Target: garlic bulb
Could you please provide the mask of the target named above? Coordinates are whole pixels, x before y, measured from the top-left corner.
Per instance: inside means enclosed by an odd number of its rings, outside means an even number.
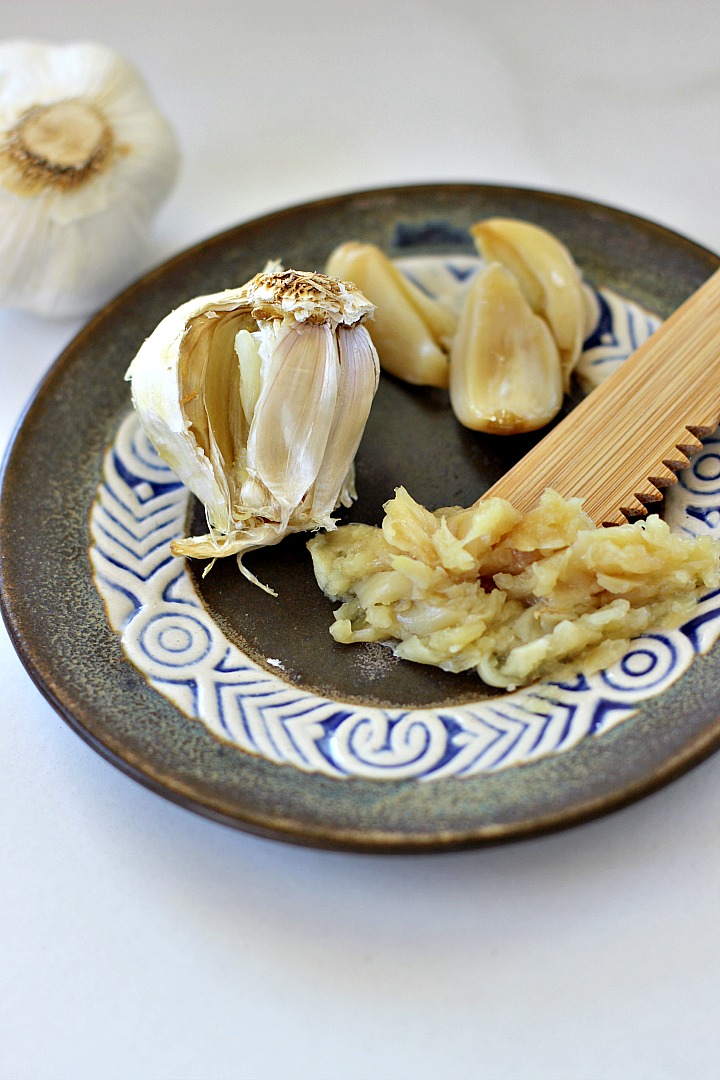
[[[410,383],[446,388],[449,376],[448,353],[457,322],[455,314],[427,296],[401,273],[389,258],[375,245],[358,242],[347,242],[336,248],[329,257],[325,270],[329,275],[354,281],[376,308],[370,332],[384,370]]]
[[[140,270],[145,255],[150,219],[172,188],[180,159],[175,139],[169,125],[154,106],[138,74],[123,58],[99,44],[50,45],[31,41],[0,42],[0,305],[51,315],[81,315],[96,309]]]
[[[331,514],[341,503],[349,507],[355,497],[353,462],[379,380],[378,358],[363,321],[374,309],[354,285],[314,273],[272,269],[257,275],[241,288],[192,299],[168,315],[143,344],[128,371],[134,404],[148,435],[160,455],[205,506],[209,534],[173,543],[175,555],[210,558],[235,554],[243,574],[260,584],[241,564],[243,552],[276,543],[289,533],[335,526]]]

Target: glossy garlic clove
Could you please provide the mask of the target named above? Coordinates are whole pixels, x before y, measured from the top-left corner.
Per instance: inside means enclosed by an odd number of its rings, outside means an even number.
[[[452,347],[450,366],[450,400],[457,418],[466,427],[487,433],[508,435],[535,430],[547,424],[559,412],[563,397],[563,382],[558,349],[546,323],[533,312],[514,276],[496,262],[477,275],[469,290]]]
[[[382,369],[412,384],[448,387],[448,353],[456,327],[456,319],[454,314],[425,295],[402,274],[388,257],[375,245],[349,241],[335,249],[328,260],[326,273],[354,282],[376,308],[375,314],[368,328],[378,353]]]
[[[525,221],[503,218],[491,218],[476,223],[470,230],[478,250],[487,263],[499,262],[515,276],[526,299],[535,313],[547,320],[559,351],[565,390],[569,385],[570,377],[582,350],[587,320],[587,305],[580,271],[565,245],[545,229]]]

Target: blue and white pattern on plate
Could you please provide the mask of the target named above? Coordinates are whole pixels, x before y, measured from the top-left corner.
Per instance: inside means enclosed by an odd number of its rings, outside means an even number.
[[[134,413],[125,418],[105,459],[103,476],[91,514],[91,558],[95,581],[126,656],[156,690],[222,740],[270,760],[328,776],[428,780],[471,776],[525,763],[573,748],[584,738],[604,733],[635,713],[643,701],[662,693],[686,671],[697,654],[709,651],[720,635],[720,589],[700,601],[692,617],[677,631],[648,634],[635,640],[621,661],[605,671],[565,683],[541,683],[505,696],[467,705],[411,710],[364,707],[301,691],[281,677],[282,660],[267,658],[277,675],[253,661],[222,633],[202,603],[184,561],[170,555],[170,541],[184,536],[190,496],[151,447]],[[714,434],[666,497],[666,515],[672,527],[689,533],[720,535],[720,435]],[[582,361],[583,374],[603,365],[603,351],[613,367],[656,328],[657,319],[604,291],[593,302],[600,314]],[[471,260],[467,258],[425,260],[404,260],[408,274],[435,295],[466,288]]]

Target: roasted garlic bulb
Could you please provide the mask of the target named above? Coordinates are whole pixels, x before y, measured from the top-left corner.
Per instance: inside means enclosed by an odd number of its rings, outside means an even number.
[[[128,371],[134,405],[157,452],[205,506],[209,533],[172,543],[175,555],[209,558],[236,555],[243,574],[260,584],[242,565],[242,555],[249,550],[274,544],[291,532],[335,527],[331,514],[341,504],[349,506],[355,497],[353,462],[378,383],[379,366],[376,352],[363,321],[374,309],[355,285],[320,274],[270,267],[242,287],[188,301],[165,318],[143,344]]]
[[[571,374],[581,353],[586,331],[587,309],[580,271],[567,248],[557,237],[541,227],[522,220],[503,218],[490,218],[476,223],[470,230],[479,252],[487,263],[499,262],[515,275],[524,296],[534,312],[546,320],[557,345],[562,369],[564,390],[568,389]]]
[[[402,274],[388,257],[375,245],[357,242],[347,242],[335,249],[327,262],[326,271],[329,275],[353,281],[377,308],[369,329],[383,369],[412,384],[447,387],[449,378],[448,356],[450,345],[456,326],[456,317],[452,312],[428,297]]]
[[[534,430],[547,424],[559,411],[563,398],[563,383],[558,349],[546,322],[533,312],[514,276],[497,262],[476,274],[469,290],[452,347],[450,369],[450,398],[455,415],[466,427],[487,433],[508,435]]]
[[[0,305],[47,315],[81,315],[94,310],[139,272],[145,262],[150,220],[172,188],[179,166],[178,148],[170,125],[155,107],[137,71],[108,47],[91,43],[53,45],[32,41],[0,42]]]

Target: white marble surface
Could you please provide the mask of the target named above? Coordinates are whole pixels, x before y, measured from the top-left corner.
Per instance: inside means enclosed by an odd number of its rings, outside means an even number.
[[[231,1080],[404,1080],[534,1078],[713,1078],[720,1075],[720,928],[720,755],[647,801],[575,831],[502,849],[411,859],[318,853],[251,838],[205,821],[149,793],[102,761],[65,726],[32,686],[2,630],[0,634],[1,724],[0,1074],[4,1080]],[[180,183],[158,220],[154,260],[257,213],[341,190],[437,178],[505,182],[569,191],[638,211],[720,251],[717,191],[720,174],[720,7],[706,0],[576,0],[397,2],[255,4],[217,0],[99,4],[90,0],[3,0],[1,36],[102,40],[124,53],[142,70],[179,134],[185,157]],[[0,311],[0,446],[4,446],[32,388],[80,325]]]

